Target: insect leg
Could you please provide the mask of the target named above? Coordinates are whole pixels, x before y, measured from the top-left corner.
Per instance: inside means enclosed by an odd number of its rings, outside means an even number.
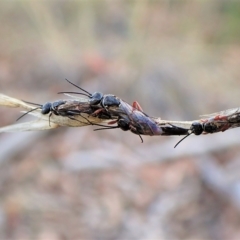
[[[142,112],[143,112],[143,110],[139,103],[136,101],[134,101],[132,105],[132,107]]]
[[[50,117],[52,116],[52,112],[50,112],[49,117],[49,125],[51,128],[50,121]]]
[[[90,125],[100,126],[105,128],[108,127],[108,126],[100,124],[94,123],[91,122],[88,118],[83,116],[82,114],[81,116],[81,113],[76,114],[75,112],[68,111],[68,115],[69,113],[74,115],[70,116],[72,115],[69,116],[69,114],[67,117],[73,120],[77,121],[81,123],[86,124],[86,123],[79,120],[73,117],[76,115],[79,115],[86,120],[89,124]]]

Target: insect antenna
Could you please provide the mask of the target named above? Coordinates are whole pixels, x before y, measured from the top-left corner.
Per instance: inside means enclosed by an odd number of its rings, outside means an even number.
[[[23,102],[34,105],[41,107],[43,105],[35,103],[26,101],[24,100],[22,100]]]
[[[23,117],[29,113],[34,111],[38,109],[41,109],[41,107],[37,107],[37,108],[32,109],[28,111],[22,115],[18,118],[15,120],[17,121],[21,119]],[[41,105],[40,104],[40,106],[41,106]]]
[[[118,126],[110,126],[112,127],[102,125],[102,128],[94,129],[94,131],[105,130],[112,129],[121,128]]]
[[[179,141],[177,143],[174,147],[175,148],[185,139],[193,133],[194,132],[191,132],[189,133]]]
[[[89,97],[93,95],[92,94],[80,87],[70,81],[66,78],[65,79],[65,80],[74,86],[83,91],[87,94],[88,94]]]
[[[58,92],[58,94],[77,94],[84,95],[85,96],[90,97],[92,96],[84,93],[74,92]]]

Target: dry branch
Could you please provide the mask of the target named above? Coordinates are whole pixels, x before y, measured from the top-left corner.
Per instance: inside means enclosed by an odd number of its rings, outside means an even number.
[[[22,108],[27,114],[31,114],[37,118],[36,120],[7,126],[0,128],[0,132],[30,131],[39,130],[45,130],[63,126],[72,127],[79,127],[91,125],[97,125],[103,127],[104,129],[113,128],[120,128],[125,131],[129,130],[133,133],[139,135],[142,140],[141,135],[159,136],[160,135],[166,136],[175,135],[185,135],[186,137],[192,134],[198,135],[202,134],[215,133],[237,127],[239,126],[240,119],[239,108],[224,111],[204,116],[206,118],[192,121],[177,121],[163,120],[159,118],[150,117],[146,114],[138,107],[132,106],[113,95],[109,94],[104,95],[99,103],[94,104],[90,101],[94,100],[91,95],[89,99],[76,97],[66,94],[72,98],[70,99],[60,100],[50,103],[50,108],[45,111],[44,109],[46,105],[40,105],[37,107],[17,99],[0,94],[0,106],[18,108]],[[118,105],[114,104],[104,105],[103,101],[108,98],[111,103],[115,101],[120,103]],[[118,126],[108,125],[111,121]]]

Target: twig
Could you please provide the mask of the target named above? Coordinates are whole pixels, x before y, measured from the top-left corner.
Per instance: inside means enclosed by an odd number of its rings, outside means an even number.
[[[88,96],[89,99],[74,97],[68,94],[73,99],[59,100],[51,103],[47,103],[42,105],[36,103],[37,107],[17,99],[0,94],[0,106],[19,108],[19,107],[25,110],[25,114],[30,114],[38,118],[34,121],[31,121],[7,126],[0,128],[0,132],[30,131],[51,129],[62,126],[73,127],[80,127],[90,125],[97,125],[103,127],[100,129],[111,129],[120,128],[125,131],[129,130],[133,133],[139,135],[142,141],[141,135],[159,136],[182,135],[186,135],[175,146],[175,147],[185,138],[192,134],[198,135],[202,134],[215,133],[240,126],[240,112],[239,108],[232,109],[208,115],[202,116],[205,118],[192,121],[179,121],[163,120],[159,118],[150,117],[142,111],[141,107],[135,102],[132,106],[112,94],[105,94],[97,93],[100,94],[101,99],[94,99],[92,95]],[[117,126],[108,125],[116,123]]]

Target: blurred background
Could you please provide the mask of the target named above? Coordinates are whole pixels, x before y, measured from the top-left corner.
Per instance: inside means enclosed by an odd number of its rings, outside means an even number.
[[[181,137],[144,137],[144,144],[136,135],[118,130],[93,132],[94,127],[79,128],[62,128],[41,132],[0,134],[0,239],[37,239],[42,240],[75,239],[150,239],[196,239],[200,240],[217,239],[240,239],[240,129],[204,136],[190,136],[175,149],[173,147]],[[239,106],[240,70],[240,1],[166,1],[162,0],[112,1],[93,0],[79,1],[0,1],[0,92],[16,98],[43,104],[64,97],[56,94],[60,91],[77,91],[63,79],[67,78],[91,92],[99,91],[115,94],[129,103],[137,100],[147,114],[170,120],[194,120],[201,115]],[[0,126],[13,124],[21,113],[17,110],[0,107]]]

